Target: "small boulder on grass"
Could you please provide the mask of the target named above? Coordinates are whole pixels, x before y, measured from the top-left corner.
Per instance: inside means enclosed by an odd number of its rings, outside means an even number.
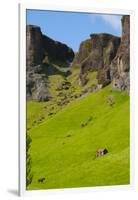
[[[39,178],[38,181],[39,183],[43,183],[45,180],[44,176],[43,178]]]
[[[71,137],[71,134],[69,134],[65,137]]]
[[[93,117],[91,116],[87,119],[88,120],[83,123],[81,123],[81,128],[82,128],[88,125],[93,119]]]
[[[114,95],[109,95],[108,100],[108,104],[112,107],[115,103],[113,96]]]
[[[85,122],[84,124],[83,122],[81,125],[82,128],[86,126]]]

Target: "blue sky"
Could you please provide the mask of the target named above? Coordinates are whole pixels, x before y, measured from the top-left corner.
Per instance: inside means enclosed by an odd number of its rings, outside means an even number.
[[[111,34],[120,36],[121,34],[121,16],[119,15],[113,15],[93,14],[83,13],[61,12],[47,11],[37,10],[27,10],[27,24],[38,25],[41,29],[42,33],[52,38],[53,39],[64,43],[71,47],[74,51],[78,51],[80,43],[85,40],[89,38],[91,33],[111,33]]]

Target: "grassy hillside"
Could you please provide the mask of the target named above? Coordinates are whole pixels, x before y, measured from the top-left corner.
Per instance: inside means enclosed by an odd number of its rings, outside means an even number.
[[[88,81],[86,85],[82,87],[80,87],[78,79],[79,75],[79,69],[72,69],[71,75],[66,78],[67,77],[60,75],[62,74],[49,74],[48,79],[48,89],[49,93],[52,97],[52,99],[51,100],[47,102],[43,102],[27,101],[27,128],[29,131],[32,127],[37,126],[45,120],[49,119],[49,116],[51,119],[51,116],[55,115],[58,111],[65,107],[67,104],[75,99],[80,97],[80,94],[85,93],[82,95],[86,95],[87,92],[85,92],[95,84],[97,83],[97,78],[96,80],[97,72],[89,72],[87,76]],[[63,88],[62,84],[66,83],[66,82],[70,83],[70,85],[68,89]],[[66,72],[64,70],[68,71],[68,69],[62,68],[60,66],[60,73]],[[56,68],[58,67],[57,65]]]
[[[98,186],[125,184],[129,184],[129,96],[124,93],[122,94],[118,91],[112,91],[110,86],[103,89],[79,98],[60,108],[57,107],[58,112],[51,116],[44,112],[48,102],[44,103],[29,103],[27,110],[28,119],[27,123],[30,124],[31,129],[28,132],[32,139],[30,151],[33,163],[32,167],[33,179],[32,183],[28,187],[29,190],[38,189],[64,188],[75,187]],[[109,153],[98,158],[95,157],[95,153],[97,149],[101,149],[103,148],[108,148]],[[30,115],[37,120],[41,117],[39,116],[44,115],[40,123],[32,124]],[[44,177],[47,179],[44,183],[39,183],[38,179]],[[112,106],[109,100],[111,96],[113,104]]]

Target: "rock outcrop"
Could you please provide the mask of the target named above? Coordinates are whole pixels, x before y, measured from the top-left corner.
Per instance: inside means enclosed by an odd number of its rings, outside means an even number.
[[[76,64],[80,65],[80,78],[82,85],[84,85],[86,81],[86,76],[89,71],[97,71],[98,73],[97,77],[98,81],[99,84],[103,86],[107,85],[110,81],[110,66],[111,62],[115,56],[120,43],[120,38],[109,34],[103,33],[101,34],[93,34],[91,35],[91,39],[84,41],[81,45],[78,53],[75,57],[75,64],[78,60],[78,63]]]
[[[81,43],[79,50],[79,51],[75,56],[72,66],[78,66],[80,69],[80,80],[81,86],[84,86],[87,82],[87,74],[91,71],[96,71],[97,73],[97,78],[98,84],[102,87],[106,86],[107,85],[112,82],[113,88],[117,88],[121,91],[128,91],[129,94],[130,82],[129,78],[130,64],[130,16],[123,16],[121,22],[122,20],[122,35],[121,40],[119,37],[104,33],[98,34],[91,34],[91,39],[89,39]]]
[[[89,55],[92,49],[92,43],[91,39],[90,39],[83,41],[80,45],[79,50],[76,54],[73,60],[72,66],[75,67],[73,66],[78,66],[79,67],[83,60],[87,58]]]
[[[58,64],[62,64],[62,66],[66,66],[70,64],[72,61],[74,57],[74,53],[73,50],[66,45],[60,42],[52,40],[52,39],[42,34],[42,33],[39,27],[31,25],[27,25],[26,29],[27,39],[26,44],[27,42],[27,47],[26,51],[27,53],[26,64],[28,67],[33,66],[37,66],[35,65],[41,64],[45,62],[50,61],[53,63]]]
[[[53,66],[55,64],[64,67],[69,66],[72,61],[74,57],[74,53],[73,50],[66,45],[59,42],[55,41],[48,37],[42,34],[42,33],[39,27],[32,25],[27,25],[26,30],[26,34],[27,38],[26,43],[26,69],[27,73],[26,88],[26,94],[28,99],[39,101],[48,101],[51,97],[48,92],[48,75],[52,73],[58,73],[58,69],[57,71]]]
[[[41,63],[42,63],[42,59],[44,58],[44,54],[42,46],[43,46],[42,34],[40,28],[36,26],[34,26],[28,25],[26,28],[26,61],[27,69],[28,71],[28,67],[35,66]]]
[[[122,38],[109,34],[105,33],[95,34],[91,34],[89,39],[83,41],[80,45],[79,51],[74,55],[73,50],[66,45],[61,43],[53,40],[47,36],[43,35],[39,27],[30,25],[27,25],[26,30],[27,37],[26,46],[26,52],[27,54],[26,59],[27,73],[26,90],[27,98],[38,101],[49,101],[51,97],[48,91],[48,76],[55,74],[62,75],[65,79],[72,72],[73,68],[77,67],[76,82],[75,84],[79,83],[81,87],[86,86],[88,82],[92,80],[91,72],[96,72],[95,79],[97,81],[90,82],[91,86],[88,84],[90,88],[85,88],[84,92],[93,91],[97,88],[100,89],[105,86],[112,82],[112,87],[121,91],[129,91],[130,87],[130,80],[129,76],[130,68],[130,16],[122,16]],[[68,66],[72,66],[70,71],[63,70],[59,71],[60,66],[64,67]],[[69,91],[70,86],[66,85],[65,86]]]
[[[121,43],[119,47],[116,55],[111,64],[110,69],[110,73],[111,79],[113,83],[113,88],[117,88],[122,91],[128,91],[129,94],[130,84],[130,48],[130,16],[123,16],[122,19],[122,34]]]

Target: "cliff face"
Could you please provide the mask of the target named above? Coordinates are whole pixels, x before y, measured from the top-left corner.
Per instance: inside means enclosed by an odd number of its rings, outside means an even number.
[[[82,85],[84,85],[86,81],[85,78],[88,72],[91,71],[97,71],[98,73],[97,77],[98,79],[98,83],[102,85],[103,86],[107,85],[110,81],[110,65],[112,60],[115,56],[120,43],[120,38],[117,37],[109,34],[104,34],[93,34],[91,35],[91,39],[84,41],[81,45],[78,53],[76,57],[75,55],[75,64],[78,60],[78,63],[77,63],[80,67],[80,78]],[[88,42],[89,40],[89,44]],[[85,55],[84,53],[85,51]]]
[[[129,75],[130,69],[130,16],[123,16],[122,19],[122,34],[121,43],[119,47],[116,55],[111,64],[110,69],[111,80],[113,81],[113,88],[117,88],[122,91],[127,90],[129,93],[130,85],[130,73]]]
[[[82,62],[82,61],[88,57],[92,49],[92,43],[91,39],[87,39],[89,40],[83,41],[80,45],[79,50],[76,54],[73,60],[73,61],[72,65],[75,66],[75,65],[79,67],[79,66]]]
[[[26,63],[27,67],[30,66],[34,66],[41,63],[43,58],[44,58],[43,44],[42,34],[40,28],[35,26],[27,26],[26,29]]]
[[[27,37],[26,44],[26,61],[27,71],[26,90],[27,98],[38,101],[47,101],[51,98],[48,92],[48,77],[49,73],[60,73],[54,67],[55,64],[64,67],[69,66],[72,61],[74,57],[74,53],[73,50],[66,45],[59,42],[55,41],[48,37],[42,34],[42,33],[39,27],[34,26],[30,25],[27,25],[26,30],[26,39]]]
[[[51,97],[48,91],[49,87],[48,78],[49,75],[62,75],[62,78],[68,79],[67,76],[73,72],[73,68],[77,67],[73,76],[75,77],[73,81],[74,88],[79,85],[82,90],[92,92],[97,88],[99,89],[106,86],[110,83],[112,83],[113,88],[118,89],[121,91],[128,91],[129,94],[130,82],[129,78],[130,64],[130,16],[122,16],[122,35],[121,40],[119,37],[111,35],[106,33],[96,34],[91,34],[89,39],[83,41],[80,45],[79,51],[75,55],[71,48],[66,45],[59,42],[55,41],[48,37],[42,34],[40,28],[32,25],[27,26],[26,31],[27,36],[26,47],[26,51],[27,55],[26,57],[27,73],[26,90],[27,98],[38,101],[47,101],[51,99]],[[71,70],[65,69],[61,70],[62,68],[67,66],[71,66]],[[91,72],[96,72],[94,78]],[[89,85],[89,88],[86,87]]]
[[[85,41],[81,43],[79,50],[74,59],[73,63],[76,67],[76,65],[80,67],[80,80],[81,86],[84,86],[87,81],[87,74],[91,71],[96,71],[97,73],[97,80],[100,87],[103,87],[107,85],[111,82],[112,82],[113,88],[119,89],[121,91],[128,91],[129,93],[130,83],[129,77],[130,65],[130,17],[128,16],[123,16],[122,19],[122,35],[121,39],[118,37],[109,34],[103,33],[105,34],[93,34],[91,35],[91,39]]]
[[[26,48],[27,55],[26,62],[27,66],[35,66],[42,63],[47,62],[47,60],[51,61],[53,63],[57,64],[62,64],[62,66],[66,66],[69,65],[70,61],[71,63],[74,57],[74,53],[73,50],[66,45],[62,43],[55,41],[48,37],[42,34],[42,33],[39,27],[28,25],[26,29],[27,39],[27,50]]]

